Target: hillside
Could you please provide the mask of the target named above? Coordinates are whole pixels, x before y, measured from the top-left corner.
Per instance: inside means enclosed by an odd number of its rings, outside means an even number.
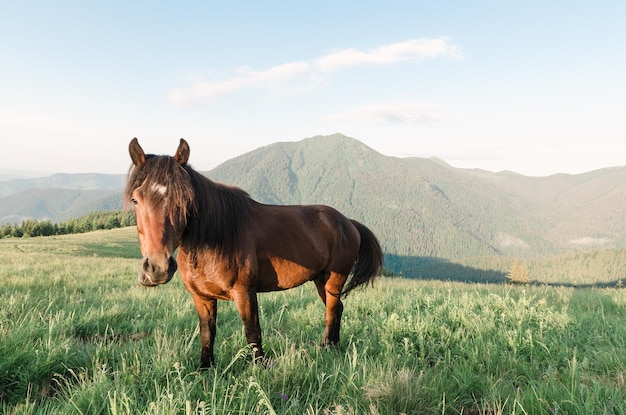
[[[67,174],[59,173],[47,177],[31,178],[22,178],[0,181],[0,197],[8,196],[14,194],[20,193],[32,189],[62,189],[85,190],[118,190],[124,185],[125,179],[125,175],[119,174],[115,175],[107,174],[88,173],[80,174]]]
[[[49,220],[56,222],[62,221],[81,216],[94,211],[111,210],[118,210],[122,208],[120,190],[80,190],[51,188],[53,189],[31,189],[12,195],[0,197],[0,224],[7,223],[12,224],[21,222],[26,219]]]
[[[558,174],[544,178],[532,178],[510,173],[487,178],[503,191],[514,191],[516,196],[526,201],[531,215],[538,222],[542,223],[546,233],[546,237],[558,244],[585,249],[591,247],[625,246],[626,240],[626,167],[616,167],[599,170],[577,175]]]
[[[7,223],[12,224],[28,219],[47,220],[57,222],[84,215],[94,211],[122,209],[120,191],[125,181],[125,175],[114,175],[90,173],[85,174],[56,174],[47,177],[33,178],[23,178],[0,181],[0,225]]]
[[[394,271],[427,269],[451,261],[459,263],[464,259],[496,256],[538,258],[593,249],[620,248],[626,246],[626,167],[609,168],[578,175],[559,174],[547,177],[529,177],[510,172],[496,173],[455,168],[438,159],[398,158],[384,156],[354,139],[337,134],[309,138],[296,142],[275,143],[229,160],[206,174],[210,179],[240,186],[261,202],[279,204],[327,204],[368,225],[379,237],[387,255],[387,267]],[[43,179],[19,179],[0,183],[0,222],[16,222],[25,217],[58,221],[97,210],[119,208],[124,175],[56,175]],[[191,162],[202,159],[202,154],[194,153],[192,141]]]
[[[477,233],[480,227],[473,219],[455,206],[441,189],[426,178],[411,160],[404,160],[383,156],[355,140],[339,135],[326,137],[317,137],[294,143],[278,143],[239,157],[223,164],[208,174],[212,179],[237,184],[250,192],[253,197],[263,201],[282,204],[296,204],[319,203],[332,205],[349,216],[365,223],[378,235],[386,252],[401,256],[448,257],[456,258],[468,255],[490,255],[498,252],[497,248],[489,243],[487,235]]]
[[[453,260],[469,257],[498,255],[515,256],[545,256],[593,247],[620,247],[626,244],[625,220],[626,168],[614,168],[578,175],[558,175],[540,178],[528,177],[509,172],[495,173],[454,168],[437,159],[406,158],[402,159],[384,156],[353,139],[340,135],[319,136],[292,143],[277,143],[243,155],[225,163],[208,173],[212,179],[237,184],[259,200],[283,204],[306,203],[323,203],[333,205],[350,216],[366,223],[379,235],[386,252],[401,263],[407,259],[429,263],[438,258]]]

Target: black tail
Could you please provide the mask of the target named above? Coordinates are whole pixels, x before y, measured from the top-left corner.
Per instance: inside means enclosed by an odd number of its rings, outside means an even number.
[[[357,229],[361,236],[361,242],[357,258],[351,271],[351,277],[342,293],[345,297],[351,291],[361,285],[373,282],[374,278],[378,275],[382,268],[383,262],[383,255],[381,247],[374,233],[364,225],[354,220],[350,220]]]

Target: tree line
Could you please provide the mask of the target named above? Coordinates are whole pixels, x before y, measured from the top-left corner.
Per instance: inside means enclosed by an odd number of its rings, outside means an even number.
[[[82,217],[70,219],[64,222],[54,223],[48,220],[39,221],[32,219],[25,220],[18,224],[6,224],[0,227],[0,238],[18,237],[28,237],[60,235],[82,233],[104,229],[112,229],[136,225],[135,217],[132,211],[122,210],[116,210],[114,211],[103,211],[93,212]]]

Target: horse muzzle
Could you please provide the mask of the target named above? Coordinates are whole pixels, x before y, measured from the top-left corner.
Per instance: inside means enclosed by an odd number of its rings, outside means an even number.
[[[149,257],[144,257],[142,264],[142,268],[139,273],[138,278],[139,283],[144,286],[155,286],[168,283],[172,278],[177,269],[177,264],[175,259],[170,256],[164,261],[154,261]]]

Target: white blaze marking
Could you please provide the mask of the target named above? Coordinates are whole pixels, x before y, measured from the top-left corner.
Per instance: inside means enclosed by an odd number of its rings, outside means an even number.
[[[151,190],[155,192],[155,193],[159,193],[162,196],[164,196],[167,190],[167,187],[163,185],[154,183],[151,187]]]

